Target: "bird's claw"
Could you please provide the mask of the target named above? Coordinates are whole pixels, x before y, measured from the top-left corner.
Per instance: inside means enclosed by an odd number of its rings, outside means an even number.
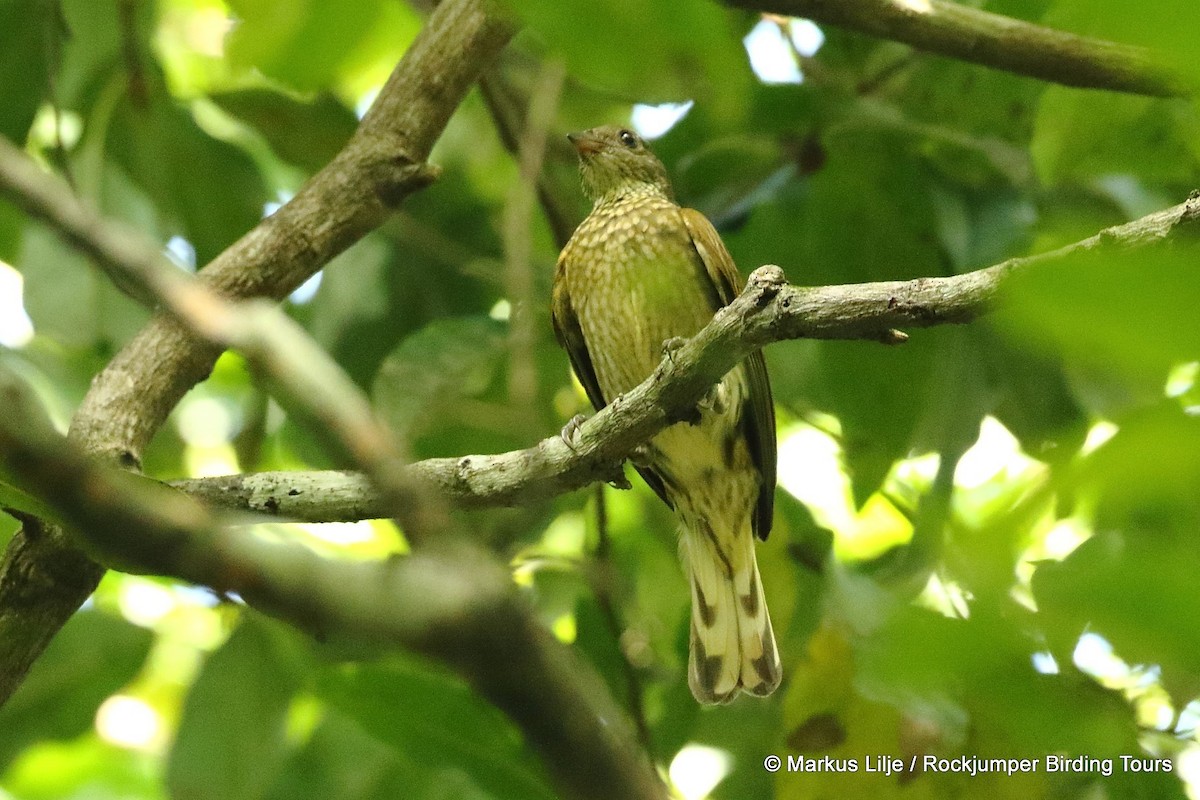
[[[675,353],[679,351],[686,343],[687,339],[683,337],[671,337],[663,341],[662,346],[662,350],[664,357],[673,362]]]
[[[635,447],[629,455],[629,461],[638,467],[649,467],[652,459],[651,446],[646,442]]]
[[[577,452],[576,444],[578,440],[579,429],[586,418],[583,414],[576,414],[565,424],[560,432],[560,437],[566,446],[573,452]]]
[[[723,381],[715,384],[703,395],[697,405],[697,412],[710,411],[721,414],[727,410],[729,402],[729,393]]]

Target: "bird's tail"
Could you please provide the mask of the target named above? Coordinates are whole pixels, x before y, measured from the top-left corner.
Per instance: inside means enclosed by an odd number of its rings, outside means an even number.
[[[753,537],[748,525],[742,533],[728,539],[718,537],[705,522],[684,531],[682,543],[692,589],[692,601],[689,670],[689,685],[698,702],[709,704],[729,702],[740,690],[760,697],[772,693],[781,681],[781,666],[756,562]]]

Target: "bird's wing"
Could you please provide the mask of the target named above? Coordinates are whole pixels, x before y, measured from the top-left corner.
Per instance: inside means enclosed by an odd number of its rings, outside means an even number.
[[[565,274],[566,251],[557,262],[552,291],[552,321],[557,340],[566,351],[575,373],[596,410],[600,410],[606,405],[578,319],[572,306]]]
[[[573,308],[565,275],[567,255],[565,250],[557,262],[552,292],[552,321],[557,340],[566,351],[575,373],[596,410],[600,410],[608,404],[602,393],[580,324]],[[666,493],[663,479],[650,468],[634,464],[635,468],[651,488],[669,508],[675,508]]]
[[[763,540],[767,538],[772,525],[774,490],[776,483],[776,448],[774,407],[765,361],[761,351],[757,351],[743,361],[749,385],[748,413],[744,414],[742,426],[753,460],[763,478],[753,526],[756,534]],[[743,282],[729,253],[711,222],[702,213],[684,207],[681,212],[686,227],[715,292],[714,313],[718,308],[729,304],[739,293]]]

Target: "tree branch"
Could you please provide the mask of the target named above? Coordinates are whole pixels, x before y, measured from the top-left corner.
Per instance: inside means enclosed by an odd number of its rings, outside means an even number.
[[[546,499],[619,475],[621,463],[636,447],[670,424],[682,420],[706,390],[749,353],[769,343],[789,339],[866,339],[899,345],[908,337],[897,329],[969,322],[990,311],[1009,275],[1037,268],[1049,268],[1069,255],[1103,248],[1124,249],[1143,247],[1195,232],[1200,222],[1200,194],[1184,202],[1047,253],[1007,260],[987,268],[954,276],[822,287],[786,286],[780,268],[769,265],[756,270],[739,298],[717,314],[711,323],[663,362],[649,379],[582,424],[570,447],[556,434],[527,449],[500,454],[428,459],[408,466],[424,481],[437,487],[451,504],[463,508],[522,505]],[[172,485],[213,505],[316,522],[349,521],[379,516],[383,506],[364,478],[347,472],[270,472],[178,481]]]
[[[136,478],[90,460],[56,432],[24,385],[0,364],[0,462],[48,502],[106,558],[139,570],[171,575],[224,592],[237,592],[250,604],[322,637],[369,645],[390,642],[447,663],[518,724],[541,755],[564,796],[584,800],[665,800],[665,789],[600,679],[538,624],[504,568],[471,547],[437,547],[400,559],[372,562],[324,560],[301,545],[264,540],[220,527],[206,507],[178,492],[146,494]]]
[[[1190,96],[1194,90],[1183,78],[1156,60],[1152,52],[1144,48],[1081,36],[976,9],[950,0],[726,0],[729,4],[741,8],[799,17],[907,44],[918,49],[1058,84],[1155,96]]]
[[[349,144],[330,165],[313,177],[289,203],[246,235],[201,272],[203,282],[228,296],[282,297],[371,228],[409,193],[427,184],[435,173],[423,163],[452,112],[482,71],[511,38],[513,28],[487,0],[443,0],[405,54]],[[199,342],[167,315],[159,315],[126,346],[95,379],[72,423],[71,437],[90,452],[101,454],[124,467],[137,468],[146,445],[185,392],[207,375],[220,349]],[[54,634],[96,586],[104,570],[84,556],[60,529],[38,524],[26,528],[13,537],[0,564],[0,703],[7,699]]]

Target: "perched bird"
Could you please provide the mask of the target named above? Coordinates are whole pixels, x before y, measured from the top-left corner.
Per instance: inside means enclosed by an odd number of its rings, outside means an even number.
[[[575,372],[597,410],[648,378],[663,356],[665,342],[696,334],[744,285],[716,230],[701,213],[676,205],[665,167],[634,131],[606,125],[569,136],[579,155],[583,190],[595,205],[561,252],[553,285],[553,320],[557,337],[568,353]],[[680,551],[690,577],[692,598],[689,685],[698,702],[729,702],[740,690],[764,697],[780,683],[781,669],[755,556],[754,535],[766,540],[772,521],[776,466],[775,419],[763,354],[757,352],[726,374],[698,405],[696,418],[668,427],[652,439],[635,466],[652,489],[675,511],[682,524]]]

